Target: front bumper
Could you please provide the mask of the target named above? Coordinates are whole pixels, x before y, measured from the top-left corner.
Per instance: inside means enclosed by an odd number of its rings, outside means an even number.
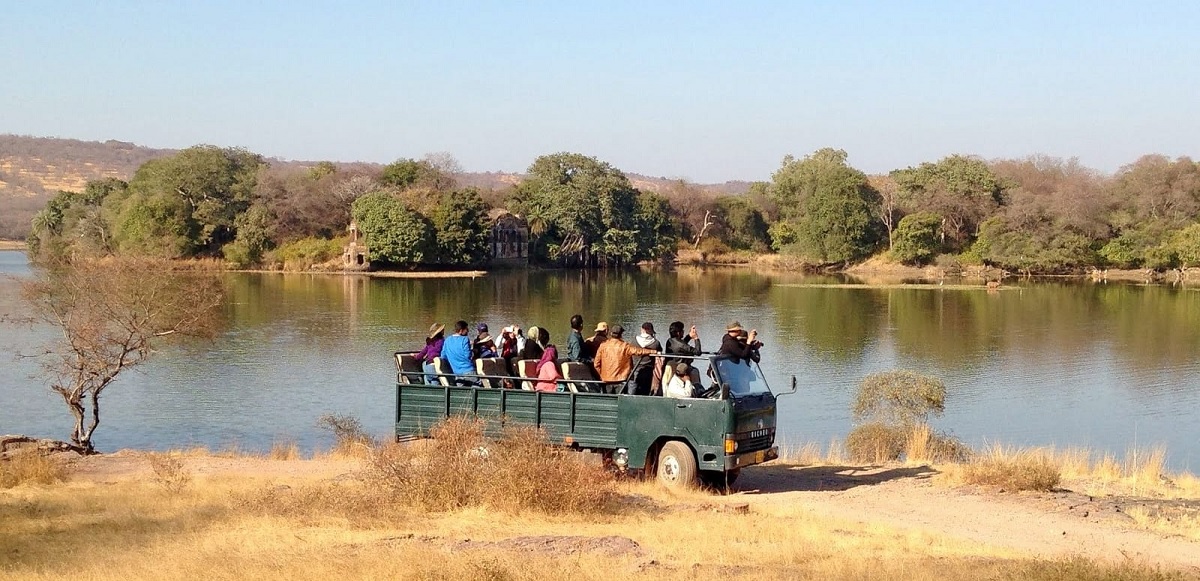
[[[730,455],[725,456],[725,470],[731,470],[738,469],[776,459],[779,457],[777,445],[766,449]]]

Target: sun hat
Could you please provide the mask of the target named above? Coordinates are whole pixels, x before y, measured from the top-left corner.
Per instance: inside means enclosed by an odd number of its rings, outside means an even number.
[[[744,328],[739,321],[735,321],[731,322],[727,327],[727,332],[736,331],[740,331],[744,330]]]
[[[476,338],[475,343],[480,345],[488,343],[494,343],[493,339],[487,332],[483,332]]]
[[[606,332],[610,329],[606,322],[599,322],[596,326],[594,332]]]
[[[439,323],[435,323],[430,326],[428,337],[431,339],[435,337],[440,333],[444,331],[445,326]]]

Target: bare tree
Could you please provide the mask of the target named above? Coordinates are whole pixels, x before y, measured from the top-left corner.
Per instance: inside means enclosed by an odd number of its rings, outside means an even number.
[[[41,267],[33,278],[23,284],[24,297],[31,308],[34,319],[56,328],[60,335],[41,356],[51,389],[62,397],[74,419],[71,441],[81,453],[94,453],[92,437],[100,421],[100,395],[123,371],[146,361],[161,341],[177,336],[213,337],[219,325],[223,290],[222,281],[216,273],[174,272],[167,261],[118,257],[100,261],[84,260]]]
[[[888,248],[891,249],[893,245],[893,233],[899,218],[899,200],[900,190],[899,186],[891,176],[885,175],[873,175],[868,177],[868,184],[879,193],[879,201],[878,214],[887,231],[888,237]]]

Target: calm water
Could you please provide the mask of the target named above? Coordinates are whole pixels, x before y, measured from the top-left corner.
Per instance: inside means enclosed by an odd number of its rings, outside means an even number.
[[[1165,444],[1173,469],[1200,469],[1200,291],[1159,286],[1034,283],[992,294],[980,290],[824,288],[810,285],[835,281],[795,276],[764,276],[736,270],[673,273],[536,272],[500,274],[474,279],[400,279],[270,274],[229,274],[228,329],[216,342],[173,346],[105,391],[97,445],[106,450],[129,447],[161,449],[192,445],[266,450],[275,439],[291,438],[306,448],[325,444],[328,437],[314,426],[323,413],[354,414],[374,433],[388,434],[394,408],[392,351],[419,347],[430,322],[487,321],[494,330],[507,323],[547,325],[555,342],[562,342],[570,315],[580,311],[589,325],[601,320],[635,327],[648,319],[663,333],[672,319],[697,324],[707,347],[715,348],[725,322],[735,318],[761,332],[765,372],[778,391],[798,376],[800,393],[780,399],[782,441],[825,443],[851,429],[849,402],[856,385],[868,373],[902,366],[940,377],[948,384],[947,413],[934,424],[972,443],[1082,445],[1122,455],[1128,446]],[[64,405],[37,376],[39,366],[11,354],[31,351],[51,337],[47,328],[0,327],[0,432],[64,437],[70,426]],[[0,314],[19,312],[19,295],[12,277],[29,276],[23,253],[0,251]]]

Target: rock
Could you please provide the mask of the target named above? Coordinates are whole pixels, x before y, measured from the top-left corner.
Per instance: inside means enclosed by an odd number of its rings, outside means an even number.
[[[5,435],[0,437],[0,459],[11,457],[18,454],[35,453],[49,454],[61,452],[80,452],[78,447],[66,442],[50,439],[42,439],[19,435]]]

